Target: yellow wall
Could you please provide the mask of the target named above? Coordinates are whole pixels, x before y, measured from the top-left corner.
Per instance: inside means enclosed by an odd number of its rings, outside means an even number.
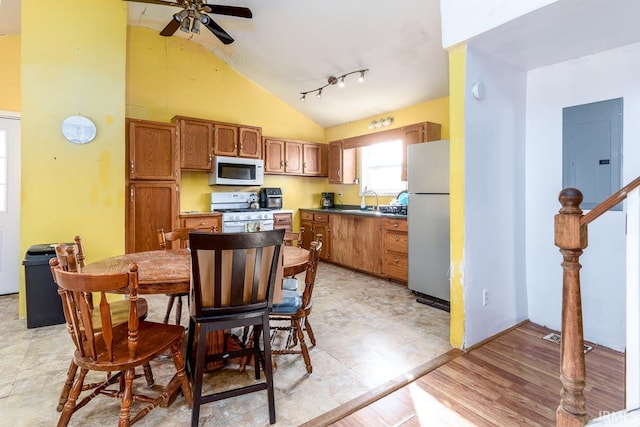
[[[345,138],[373,133],[376,132],[368,129],[370,121],[390,116],[394,118],[394,124],[384,129],[393,129],[420,122],[428,121],[441,124],[441,139],[449,139],[449,97],[444,97],[411,106],[406,108],[393,111],[326,129],[327,142],[339,140]],[[360,205],[359,184],[328,184],[325,191],[336,192],[337,203],[341,204]],[[380,197],[380,204],[388,204],[393,197]],[[343,196],[338,199],[338,192],[343,192]]]
[[[83,236],[89,261],[123,251],[124,245],[124,162],[125,75],[127,8],[126,2],[107,0],[92,0],[89,13],[86,0],[58,0],[53,8],[50,2],[42,0],[22,1],[21,74],[22,159],[21,164],[21,254],[32,244],[69,241],[77,234]],[[91,118],[97,126],[97,138],[87,145],[73,145],[62,137],[60,125],[65,117],[77,114]],[[21,291],[20,314],[25,315],[24,294],[24,276],[19,287]]]
[[[462,348],[464,336],[464,298],[463,289],[464,279],[463,275],[464,257],[464,106],[465,71],[466,67],[466,45],[450,49],[449,56],[450,113],[451,120],[450,141],[450,207],[451,211],[450,222],[451,256],[451,296],[450,341],[453,347]]]
[[[127,60],[127,117],[169,122],[176,115],[187,116],[257,126],[262,128],[263,135],[325,143],[325,130],[321,127],[260,87],[236,72],[220,59],[195,43],[178,37],[159,37],[156,31],[139,27],[130,27]],[[284,208],[295,210],[300,207],[319,207],[320,192],[325,191],[326,178],[313,178],[266,176],[264,187],[282,187],[284,195]],[[181,211],[209,211],[209,194],[213,191],[254,191],[259,188],[235,188],[224,186],[208,186],[208,174],[201,172],[181,172]],[[300,218],[296,214],[294,221],[296,228]]]
[[[21,110],[20,99],[20,47],[21,39],[19,35],[13,36],[4,36],[0,37],[0,58],[2,58],[2,64],[0,67],[0,110],[13,111],[17,112]]]

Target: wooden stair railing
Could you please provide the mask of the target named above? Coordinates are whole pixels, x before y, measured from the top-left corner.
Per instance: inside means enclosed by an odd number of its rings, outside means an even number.
[[[560,191],[559,200],[562,206],[554,219],[555,233],[554,239],[563,257],[563,290],[561,336],[561,373],[560,377],[562,385],[560,404],[556,412],[556,427],[564,427],[585,426],[588,421],[584,391],[586,378],[582,311],[580,281],[580,266],[579,259],[588,243],[586,226],[605,212],[625,199],[630,192],[640,186],[640,176],[605,200],[584,216],[580,206],[584,196],[576,188],[567,188]]]

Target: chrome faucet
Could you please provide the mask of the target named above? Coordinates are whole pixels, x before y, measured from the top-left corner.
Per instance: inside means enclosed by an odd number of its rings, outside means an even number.
[[[379,209],[379,201],[378,196],[376,192],[372,190],[367,190],[363,192],[362,197],[363,199],[367,193],[372,193],[376,198],[376,202],[375,209],[373,210],[378,211]]]

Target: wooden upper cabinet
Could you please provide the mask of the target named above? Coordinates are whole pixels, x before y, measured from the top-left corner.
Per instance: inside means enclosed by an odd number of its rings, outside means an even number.
[[[407,181],[407,147],[408,145],[422,142],[433,141],[441,139],[441,125],[436,123],[427,122],[406,126],[401,128],[403,144],[403,155],[401,171],[401,181]]]
[[[261,129],[256,127],[219,123],[214,122],[214,154],[224,156],[255,158],[262,158],[262,146]]]
[[[354,148],[344,150],[342,141],[334,141],[329,144],[328,153],[328,181],[331,183],[350,184],[354,183],[356,176],[356,149]]]
[[[141,180],[174,181],[178,179],[179,169],[179,150],[176,125],[172,124],[133,119],[127,119],[127,156],[128,180]]]
[[[211,171],[213,166],[213,123],[209,121],[192,119],[179,117],[173,117],[179,128],[180,144],[180,168],[184,170],[198,170]]]
[[[325,144],[303,144],[303,175],[320,176],[327,176],[328,172],[327,159],[328,146]]]
[[[281,140],[269,138],[265,138],[264,143],[264,165],[265,173],[284,173],[285,159],[285,142]]]
[[[237,126],[218,124],[214,124],[214,154],[224,156],[232,156],[234,157],[238,155],[238,130]]]
[[[285,173],[301,175],[303,171],[303,157],[302,144],[298,142],[289,141],[285,141]]]
[[[261,129],[252,127],[241,126],[239,129],[239,145],[238,154],[240,157],[257,158],[262,158],[262,146]]]
[[[265,169],[265,173],[270,174],[282,174],[316,176],[327,176],[327,145],[318,143],[286,140],[268,137],[264,137]]]

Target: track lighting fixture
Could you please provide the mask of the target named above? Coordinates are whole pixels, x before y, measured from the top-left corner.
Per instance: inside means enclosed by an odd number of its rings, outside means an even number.
[[[333,76],[329,76],[327,84],[316,89],[304,92],[300,92],[301,96],[299,101],[304,102],[306,99],[306,95],[312,93],[316,92],[316,97],[320,99],[322,95],[322,91],[326,86],[334,85],[339,82],[339,87],[342,88],[345,86],[345,77],[350,75],[359,73],[360,75],[358,79],[359,83],[363,83],[365,74],[370,69],[362,69],[343,74],[338,77]]]

